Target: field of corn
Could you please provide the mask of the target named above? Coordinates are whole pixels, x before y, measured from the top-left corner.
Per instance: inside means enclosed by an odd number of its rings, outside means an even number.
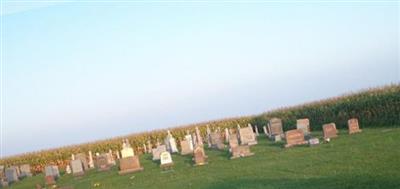
[[[400,83],[387,86],[366,90],[333,98],[291,107],[287,107],[267,112],[257,115],[232,118],[212,121],[177,127],[169,129],[178,141],[182,139],[188,130],[194,133],[194,129],[197,125],[204,135],[206,131],[205,125],[209,125],[211,129],[215,129],[219,127],[222,129],[236,127],[238,123],[243,127],[249,123],[258,126],[260,133],[262,130],[262,126],[266,125],[269,119],[273,117],[277,117],[282,119],[285,131],[296,127],[296,119],[305,118],[310,118],[311,130],[317,131],[322,129],[322,124],[331,122],[335,122],[338,129],[347,127],[347,120],[350,118],[358,118],[361,128],[400,125]],[[95,153],[98,152],[106,152],[110,149],[114,151],[121,149],[121,139],[128,138],[132,146],[138,154],[143,152],[143,145],[150,141],[154,145],[159,139],[160,143],[166,135],[166,130],[155,130],[155,131],[139,133],[115,138],[82,144],[35,152],[8,157],[0,160],[0,165],[17,165],[26,163],[30,164],[34,173],[42,172],[45,165],[53,164],[59,166],[61,170],[68,164],[72,153],[77,153],[82,152],[86,153],[90,150]]]

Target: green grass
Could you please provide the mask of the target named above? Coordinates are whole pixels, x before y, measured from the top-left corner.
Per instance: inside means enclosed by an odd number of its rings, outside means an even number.
[[[162,172],[157,163],[152,161],[149,154],[141,156],[141,162],[145,169],[143,172],[119,176],[115,166],[110,172],[99,172],[92,170],[83,177],[75,178],[69,175],[63,175],[58,182],[58,186],[72,186],[76,189],[89,189],[93,188],[104,189],[147,188],[180,189],[200,188],[237,189],[248,188],[252,189],[285,188],[322,188],[326,189],[339,188],[400,188],[400,128],[363,129],[363,133],[348,135],[346,130],[341,130],[338,138],[334,139],[329,143],[319,145],[315,147],[301,146],[288,149],[282,148],[283,143],[277,144],[267,140],[263,135],[258,138],[259,144],[253,147],[254,156],[240,159],[229,160],[228,151],[221,151],[207,150],[206,152],[209,157],[209,164],[203,166],[193,167],[190,156],[172,155],[175,165],[172,172]],[[38,175],[31,178],[25,179],[11,186],[12,189],[33,188],[38,183],[43,185],[44,181],[43,175]],[[321,138],[321,132],[317,132],[313,135]],[[100,187],[93,187],[94,183],[100,183]]]

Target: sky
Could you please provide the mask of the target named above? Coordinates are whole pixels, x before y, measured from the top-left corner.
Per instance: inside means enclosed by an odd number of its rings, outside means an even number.
[[[395,1],[373,1],[369,2],[355,1],[285,1],[280,3],[275,1],[253,1],[249,3],[241,1],[195,1],[190,2],[170,1],[133,2],[121,1],[116,3],[102,2],[59,2],[3,1],[2,22],[2,100],[1,157],[61,146],[86,142],[134,133],[229,117],[257,114],[280,107],[299,104],[400,81],[399,34],[399,3]]]

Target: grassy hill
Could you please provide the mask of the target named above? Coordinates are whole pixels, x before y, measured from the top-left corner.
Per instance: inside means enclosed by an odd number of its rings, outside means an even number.
[[[175,165],[173,171],[163,172],[159,167],[158,163],[152,161],[149,154],[141,156],[141,164],[146,169],[142,172],[119,176],[115,166],[110,172],[99,172],[92,170],[83,177],[75,178],[70,175],[64,175],[58,182],[58,186],[71,186],[76,189],[120,189],[143,188],[150,189],[154,188],[173,189],[179,188],[198,189],[212,188],[225,189],[240,189],[249,188],[253,189],[286,188],[322,188],[326,189],[343,188],[361,188],[365,189],[380,188],[400,188],[400,166],[399,162],[400,152],[400,127],[384,127],[380,128],[363,128],[363,132],[355,135],[348,135],[346,130],[340,130],[339,137],[329,143],[325,143],[315,147],[301,146],[288,149],[283,148],[283,143],[274,143],[266,139],[264,135],[258,137],[259,144],[253,147],[254,156],[241,159],[229,160],[229,155],[227,151],[206,150],[210,164],[194,168],[190,156],[172,155]],[[35,184],[39,183],[43,185],[44,181],[43,174],[38,175],[24,180],[11,186],[12,189],[19,189],[34,188]],[[312,134],[318,137],[322,135],[321,131],[316,131]],[[99,183],[98,188],[93,185]]]

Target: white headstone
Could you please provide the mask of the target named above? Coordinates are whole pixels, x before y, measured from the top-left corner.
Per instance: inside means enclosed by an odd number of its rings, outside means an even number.
[[[198,127],[195,128],[196,134],[196,145],[203,146],[203,139],[202,139],[200,131]]]
[[[66,172],[67,174],[71,174],[72,172],[70,165],[67,165],[66,168]]]
[[[91,151],[88,152],[89,156],[89,163],[88,161],[89,168],[94,168],[94,163],[92,153]]]
[[[189,134],[188,133],[185,137],[185,140],[188,141],[190,150],[194,150],[193,141],[192,136]]]
[[[170,153],[178,153],[178,150],[175,138],[172,135],[168,129],[167,133],[168,131],[168,134],[165,140],[165,142],[167,149]]]
[[[225,142],[229,143],[227,142],[229,142],[230,132],[229,134],[229,129],[227,128],[225,128]]]
[[[258,127],[256,125],[254,128],[256,136],[260,136],[259,135]]]
[[[161,151],[160,158],[160,164],[163,165],[169,164],[173,163],[172,158],[170,153],[166,151],[162,152]]]

